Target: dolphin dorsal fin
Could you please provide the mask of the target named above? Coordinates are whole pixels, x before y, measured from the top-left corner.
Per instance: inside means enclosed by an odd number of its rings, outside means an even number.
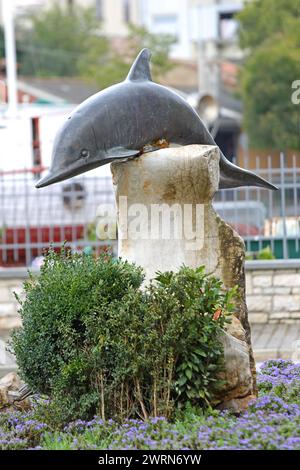
[[[131,67],[126,79],[132,81],[148,81],[146,80],[152,81],[151,73],[150,68],[150,62],[151,54],[150,50],[145,48],[139,54]]]

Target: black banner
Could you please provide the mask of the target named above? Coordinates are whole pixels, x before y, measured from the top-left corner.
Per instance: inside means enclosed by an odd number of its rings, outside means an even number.
[[[113,466],[121,468],[138,468],[142,466],[179,466],[186,467],[186,465],[205,468],[212,468],[209,466],[219,464],[223,470],[224,465],[234,464],[264,466],[274,463],[274,464],[295,465],[300,456],[294,451],[182,451],[144,451],[140,450],[136,451],[33,451],[1,451],[0,455],[1,469],[6,465],[17,464],[28,465],[39,468],[44,464],[48,466],[60,464],[73,465],[78,465],[82,464],[99,468]]]

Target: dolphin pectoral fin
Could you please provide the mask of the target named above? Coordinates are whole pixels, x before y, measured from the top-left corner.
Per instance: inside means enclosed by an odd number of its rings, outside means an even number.
[[[275,190],[279,189],[274,185],[250,171],[241,168],[235,165],[228,161],[221,152],[220,165],[220,176],[219,189],[233,188],[237,187],[248,186],[252,186]]]
[[[120,159],[131,158],[135,157],[140,156],[141,152],[138,150],[132,149],[128,149],[124,147],[114,147],[107,152],[107,158],[110,159]]]

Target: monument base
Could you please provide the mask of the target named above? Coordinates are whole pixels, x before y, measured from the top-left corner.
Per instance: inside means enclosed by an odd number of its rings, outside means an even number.
[[[111,167],[118,211],[119,256],[143,267],[146,274],[146,280],[152,279],[157,271],[178,270],[183,264],[193,268],[204,265],[207,273],[211,274],[222,280],[226,288],[238,287],[238,297],[232,322],[224,334],[225,368],[224,377],[226,384],[218,396],[218,404],[225,404],[239,411],[256,392],[255,369],[245,297],[245,283],[244,262],[245,250],[243,241],[237,233],[219,217],[212,205],[213,196],[218,189],[219,179],[219,148],[212,146],[190,145],[185,147],[167,148],[145,154],[138,159],[118,163],[114,162]]]

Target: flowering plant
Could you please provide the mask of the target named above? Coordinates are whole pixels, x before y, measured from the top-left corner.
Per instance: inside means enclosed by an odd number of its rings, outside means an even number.
[[[27,412],[7,411],[0,413],[0,449],[65,449],[69,450],[82,449],[193,449],[202,450],[206,449],[259,450],[300,450],[300,414],[299,393],[297,397],[292,389],[299,386],[300,364],[294,364],[289,361],[277,360],[264,363],[258,375],[259,398],[251,404],[248,410],[237,416],[230,413],[207,410],[201,413],[193,408],[188,409],[170,421],[163,417],[154,417],[147,420],[135,419],[126,420],[121,424],[111,419],[104,421],[98,415],[89,420],[77,420],[66,424],[60,429],[53,428],[41,418],[39,406]],[[43,400],[43,406],[47,409],[51,409],[51,403]],[[272,385],[267,392],[265,386],[266,382]],[[286,382],[286,388],[276,388]]]

